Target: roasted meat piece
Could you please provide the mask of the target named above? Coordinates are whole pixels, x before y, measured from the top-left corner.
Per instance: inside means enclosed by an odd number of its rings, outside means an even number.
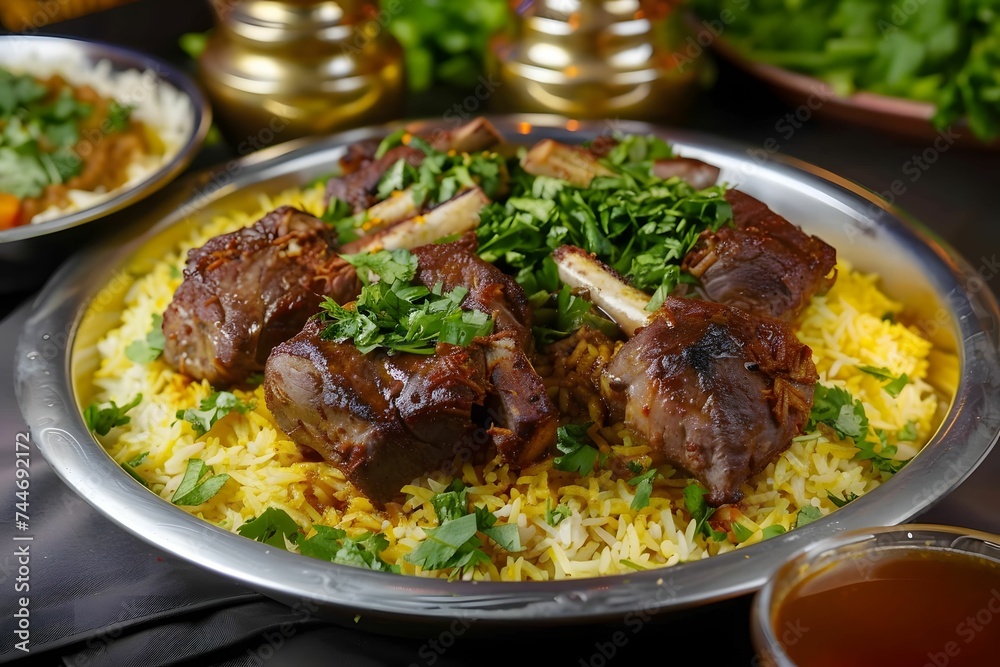
[[[487,390],[486,367],[482,350],[478,346],[462,347],[440,343],[434,355],[399,354],[391,356],[379,349],[364,355],[350,342],[338,343],[321,339],[323,325],[314,319],[295,337],[275,348],[267,363],[264,386],[267,404],[280,427],[298,444],[311,447],[339,469],[360,492],[381,506],[399,494],[401,488],[419,475],[449,464],[457,456],[483,450],[488,439],[484,428],[477,425],[477,409],[484,405]]]
[[[418,261],[417,281],[429,287],[441,282],[444,291],[450,291],[461,285],[469,290],[463,302],[463,308],[478,310],[495,317],[494,332],[512,332],[522,350],[530,351],[533,340],[531,336],[532,314],[524,291],[514,279],[480,258],[475,252],[478,246],[475,232],[468,232],[452,243],[423,245],[412,250]]]
[[[676,157],[676,158],[658,160],[654,162],[653,169],[654,175],[665,180],[673,177],[677,177],[686,182],[695,189],[701,190],[715,185],[721,172],[718,167],[693,158]]]
[[[553,254],[561,279],[583,293],[612,317],[630,337],[601,373],[600,390],[612,414],[651,447],[654,462],[667,462],[688,472],[708,487],[711,504],[739,501],[739,486],[786,450],[809,418],[817,375],[809,347],[798,341],[788,324],[726,305],[695,299],[668,297],[656,313],[644,310],[649,297],[628,285],[612,270],[579,248],[561,247]]]
[[[413,478],[451,463],[457,454],[483,452],[492,441],[505,461],[516,467],[527,466],[553,443],[558,415],[524,349],[530,339],[531,313],[521,286],[475,254],[475,235],[467,235],[454,243],[415,247],[418,266],[416,281],[430,287],[440,284],[446,292],[462,286],[469,290],[462,307],[479,310],[495,318],[494,334],[476,339],[467,348],[439,343],[434,355],[388,354],[380,349],[363,356],[351,342],[339,343],[321,340],[322,326],[311,321],[299,336],[275,348],[265,369],[265,393],[268,406],[281,428],[299,444],[308,445],[342,470],[351,482],[375,503],[385,503]]]
[[[467,233],[454,243],[419,246],[413,251],[418,260],[418,280],[428,286],[440,283],[447,292],[461,285],[469,290],[462,307],[488,313],[494,318],[494,334],[477,342],[485,351],[492,390],[487,405],[494,423],[491,433],[503,460],[516,467],[525,467],[541,455],[554,441],[558,418],[557,410],[547,395],[541,379],[534,370],[528,357],[534,343],[531,331],[532,315],[525,293],[515,280],[476,255],[477,241],[474,233]]]
[[[611,410],[628,428],[643,437],[658,458],[686,470],[706,485],[712,505],[740,500],[740,485],[765,467],[790,445],[807,421],[818,376],[808,347],[798,341],[788,326],[775,320],[756,317],[739,309],[702,300],[668,297],[654,319],[625,344],[605,370],[601,390]]]
[[[375,205],[375,190],[380,179],[392,165],[400,159],[404,159],[413,166],[421,165],[426,155],[419,150],[405,146],[396,146],[379,158],[375,157],[380,144],[379,140],[365,140],[349,146],[346,153],[340,160],[341,176],[330,179],[327,184],[327,200],[336,197],[350,204],[356,214]],[[427,141],[435,150],[471,153],[485,150],[503,142],[503,137],[486,118],[478,118],[449,131],[443,129],[417,134]]]
[[[733,208],[734,225],[714,232],[703,232],[697,244],[684,258],[682,268],[698,278],[707,298],[759,314],[790,321],[805,309],[813,295],[825,292],[835,280],[836,250],[820,239],[809,235],[769,209],[764,203],[737,190],[730,190],[724,195]]]
[[[193,378],[219,386],[242,382],[251,373],[261,371],[273,347],[299,333],[308,318],[317,312],[323,295],[342,303],[354,300],[361,287],[354,269],[332,250],[333,234],[322,221],[292,207],[281,207],[246,228],[210,239],[204,246],[189,251],[184,279],[163,317],[163,331],[166,337],[164,358],[167,363]]]
[[[367,161],[361,160],[355,170],[345,175],[332,178],[327,182],[326,191],[327,201],[336,198],[349,203],[355,213],[360,213],[376,203],[375,191],[381,178],[396,162],[402,159],[412,166],[419,166],[425,158],[425,154],[417,149],[406,146],[397,146],[387,151],[382,157]],[[356,154],[349,159],[359,159]]]

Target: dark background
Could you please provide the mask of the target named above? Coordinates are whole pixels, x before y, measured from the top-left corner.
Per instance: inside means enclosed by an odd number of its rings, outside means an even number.
[[[30,664],[184,664],[271,665],[327,663],[348,665],[473,664],[545,663],[559,665],[637,664],[639,660],[676,664],[682,657],[719,665],[755,665],[749,638],[749,597],[654,621],[635,634],[623,626],[577,627],[503,634],[465,633],[442,654],[427,643],[436,633],[414,639],[393,638],[318,622],[166,555],[112,525],[66,490],[35,452],[33,463],[33,526],[41,526],[33,572],[39,582],[35,599],[39,600]],[[788,138],[779,123],[790,110],[764,88],[741,73],[720,64],[716,85],[697,102],[688,126],[757,147],[773,138],[781,153],[805,160],[880,193],[899,179],[907,188],[895,201],[957,248],[976,267],[1000,254],[1000,214],[995,200],[1000,189],[1000,153],[953,148],[943,152],[917,179],[903,167],[931,143],[896,138],[860,128],[810,118]],[[192,68],[176,41],[181,33],[209,29],[212,20],[207,0],[142,0],[107,12],[51,26],[42,33],[85,37],[137,48]],[[995,454],[953,495],[921,519],[1000,532],[1000,520],[994,509],[999,501],[1000,461]],[[10,314],[32,294],[0,295],[0,395],[0,437],[5,448],[25,427],[13,399],[11,357],[25,309]],[[437,90],[410,101],[408,117],[436,116],[465,95],[460,91]],[[224,142],[201,152],[192,169],[226,160],[234,152]],[[8,582],[9,561],[0,556],[0,600],[13,598]],[[15,659],[5,624],[0,643],[0,661]],[[609,658],[615,631],[625,630],[629,641]],[[3,461],[3,497],[11,497],[9,461]],[[5,512],[0,518],[4,537],[13,532]],[[279,632],[282,622],[294,622],[290,636]],[[997,277],[988,284],[996,291]]]

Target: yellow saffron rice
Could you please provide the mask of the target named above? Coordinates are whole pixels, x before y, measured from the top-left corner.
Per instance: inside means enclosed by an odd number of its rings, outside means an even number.
[[[206,226],[132,285],[120,323],[96,345],[100,362],[90,400],[124,404],[141,392],[143,401],[128,413],[132,421],[100,439],[115,461],[124,462],[149,452],[135,470],[155,493],[169,501],[181,480],[191,457],[232,478],[204,505],[184,509],[232,532],[270,506],[284,510],[308,533],[315,523],[345,529],[350,535],[370,530],[385,533],[390,545],[381,555],[409,575],[455,577],[451,571],[424,571],[403,559],[438,524],[430,499],[451,481],[440,474],[404,486],[405,503],[377,513],[365,498],[355,496],[341,473],[328,464],[304,460],[297,446],[277,427],[267,409],[262,389],[233,392],[256,405],[248,414],[229,413],[200,439],[187,422],[176,419],[176,411],[195,406],[214,389],[175,372],[161,360],[139,365],[126,358],[125,347],[148,334],[152,315],[163,313],[179,285],[187,249],[201,245],[209,238],[250,224],[266,211],[287,203],[319,215],[323,208],[321,187],[261,199],[259,212],[221,217]],[[824,428],[801,436],[777,460],[743,486],[744,502],[718,510],[713,518],[742,524],[749,539],[713,541],[696,534],[696,523],[685,509],[682,490],[692,481],[663,465],[648,506],[631,510],[635,488],[603,468],[586,477],[554,470],[550,459],[516,473],[496,461],[459,467],[472,503],[489,508],[504,523],[517,524],[524,551],[512,554],[488,544],[493,561],[461,576],[468,579],[543,580],[613,574],[704,558],[758,543],[770,525],[793,530],[799,509],[811,505],[824,515],[837,508],[830,499],[864,495],[885,481],[885,475],[854,456],[857,451],[850,441],[840,441],[832,430]],[[952,394],[957,358],[935,348],[914,329],[901,323],[902,306],[879,291],[877,277],[857,272],[841,261],[837,283],[826,295],[815,298],[797,324],[798,337],[812,349],[822,384],[841,386],[863,402],[873,428],[886,430],[900,460],[914,456],[933,433]],[[568,420],[595,422],[589,433],[604,452],[640,458],[648,449],[632,440],[621,424],[606,423],[604,407],[589,380],[615,353],[612,345],[579,332],[556,345],[558,352],[535,362],[553,399]],[[895,376],[905,372],[910,380],[895,398],[882,389],[883,381],[858,369],[859,364],[886,368]],[[571,509],[570,515],[553,527],[546,522],[546,508],[562,503]],[[912,442],[896,442],[896,431],[915,423],[917,436]]]

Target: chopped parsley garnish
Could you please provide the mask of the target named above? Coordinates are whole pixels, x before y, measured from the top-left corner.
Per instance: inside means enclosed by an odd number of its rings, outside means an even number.
[[[380,347],[395,352],[433,355],[438,341],[467,347],[476,337],[491,335],[494,324],[492,317],[480,311],[462,309],[461,304],[468,290],[461,286],[445,293],[440,284],[431,289],[411,284],[417,269],[416,259],[406,249],[342,256],[358,268],[358,274],[364,285],[356,302],[350,307],[344,307],[326,297],[318,317],[326,326],[321,335],[322,339],[338,342],[352,341],[363,354]],[[379,277],[376,283],[371,276]]]
[[[420,137],[398,130],[382,140],[376,152],[376,160],[397,146],[404,145],[425,153],[421,164],[415,166],[403,158],[396,161],[384,172],[376,186],[376,199],[382,201],[407,188],[417,208],[432,207],[444,203],[463,191],[475,187],[480,187],[486,196],[492,199],[499,197],[506,189],[507,171],[505,160],[499,155],[487,152],[469,154],[438,151]],[[351,207],[333,198],[322,218],[336,228],[341,244],[358,238],[359,230],[367,220],[365,211],[354,215]]]
[[[799,528],[808,524],[822,517],[822,513],[819,508],[811,505],[806,505],[800,509],[797,515],[795,528]]]
[[[632,510],[639,510],[648,506],[653,488],[653,483],[658,473],[655,467],[631,479],[626,483],[637,488],[630,506]]]
[[[515,524],[496,525],[497,517],[485,507],[474,507],[472,513],[468,510],[467,490],[461,479],[456,479],[443,491],[432,497],[431,502],[439,519],[439,527],[425,530],[427,537],[419,546],[406,556],[406,560],[428,570],[443,569],[453,569],[463,571],[489,561],[489,556],[481,549],[483,542],[477,537],[477,533],[482,533],[508,552],[522,551],[518,529]]]
[[[245,381],[245,384],[250,387],[255,387],[259,386],[263,383],[265,378],[264,373],[260,372],[256,372],[248,375]]]
[[[582,476],[587,476],[593,471],[598,461],[599,450],[591,445],[592,441],[588,433],[592,422],[581,424],[568,424],[558,428],[556,446],[562,455],[554,458],[553,467],[559,471],[577,472]]]
[[[29,75],[15,75],[0,67],[0,191],[22,199],[41,196],[46,186],[62,184],[80,172],[83,164],[74,149],[80,138],[80,123],[91,116],[94,107],[90,104],[78,101],[68,85],[62,88],[51,102],[48,87]]]
[[[888,444],[886,431],[880,429],[876,431],[881,447],[879,452],[874,451],[876,444],[870,441],[856,442],[859,451],[855,458],[859,460],[870,460],[875,468],[885,473],[894,474],[904,467],[908,461],[895,460],[891,458],[897,453],[897,446]]]
[[[773,524],[762,529],[762,539],[766,540],[771,538],[785,533],[786,529],[782,526],[778,524]]]
[[[571,508],[567,505],[563,503],[559,503],[553,507],[551,498],[546,498],[545,519],[547,524],[553,527],[557,526],[563,520],[571,516],[572,512]]]
[[[148,488],[148,484],[144,478],[136,471],[133,469],[142,464],[150,452],[146,451],[121,464],[121,467],[134,479],[144,486]]]
[[[480,549],[482,542],[476,537],[477,529],[477,517],[474,513],[442,523],[439,527],[425,530],[427,537],[418,547],[405,557],[407,561],[429,570],[455,568],[462,570],[474,568],[478,564],[489,561],[489,557]]]
[[[608,153],[606,161],[619,169],[632,165],[639,165],[648,168],[648,163],[662,159],[669,159],[674,157],[673,150],[669,144],[655,135],[624,135],[619,137],[617,143]]]
[[[308,539],[292,518],[283,510],[270,506],[259,516],[244,523],[238,530],[240,535],[281,549],[287,549],[286,542],[297,545],[301,554],[321,560],[379,571],[399,573],[398,566],[387,564],[379,555],[390,545],[385,535],[366,532],[356,537],[349,537],[345,530],[313,524],[316,534]]]
[[[136,108],[132,105],[122,104],[113,99],[108,108],[108,132],[117,132],[125,130],[128,126],[132,111]]]
[[[163,317],[159,314],[152,314],[152,327],[143,339],[133,340],[126,348],[125,353],[127,358],[136,363],[142,364],[152,362],[160,356],[165,346],[166,340],[162,330]]]
[[[722,541],[726,539],[726,533],[714,530],[708,522],[715,510],[708,505],[705,498],[709,491],[697,483],[687,485],[683,492],[686,509],[696,522],[696,534],[700,533],[716,541]]]
[[[746,527],[737,521],[733,521],[730,525],[738,543],[742,543],[750,539],[753,535],[756,532]]]
[[[85,422],[90,430],[101,436],[107,435],[111,429],[130,423],[131,419],[126,413],[133,408],[139,405],[142,399],[141,393],[128,403],[120,407],[112,400],[107,407],[101,408],[97,403],[93,403],[85,409],[83,415]]]
[[[840,438],[850,437],[855,440],[856,444],[867,436],[868,430],[868,419],[862,402],[858,399],[854,399],[848,391],[838,387],[830,387],[817,383],[815,387],[814,397],[807,431],[813,430],[817,424],[822,423],[834,429]]]
[[[723,197],[724,188],[715,186],[698,192],[679,179],[661,180],[651,174],[652,158],[668,155],[669,147],[659,145],[647,138],[624,137],[605,161],[618,175],[596,177],[587,188],[577,188],[565,181],[545,176],[533,177],[516,165],[511,170],[512,194],[505,202],[489,204],[481,213],[477,230],[480,257],[490,262],[499,262],[516,272],[522,285],[528,284],[528,274],[546,273],[545,260],[554,248],[564,244],[576,245],[593,254],[627,278],[637,288],[656,292],[660,301],[681,281],[680,262],[705,229],[715,230],[732,221],[732,209]],[[629,161],[641,155],[641,162]],[[535,283],[545,282],[536,276]]]
[[[299,552],[307,556],[331,562],[379,571],[399,573],[399,568],[384,561],[380,555],[389,545],[388,539],[383,534],[366,532],[356,537],[349,537],[345,530],[314,524],[315,535],[307,539],[298,539]]]
[[[828,492],[828,498],[836,507],[840,508],[860,497],[852,492],[845,492],[843,499]]]
[[[205,503],[217,494],[229,479],[229,475],[224,473],[216,475],[212,474],[212,468],[199,459],[189,459],[184,475],[170,501],[176,505],[195,506]]]
[[[898,397],[903,388],[908,384],[909,378],[905,372],[899,376],[895,376],[886,368],[863,365],[856,367],[860,370],[881,380],[887,380],[887,383],[883,385],[883,389],[894,398]]]
[[[870,460],[876,469],[889,474],[897,473],[907,462],[891,459],[897,452],[897,446],[888,444],[885,432],[881,430],[875,431],[880,443],[875,443],[867,439],[869,431],[869,422],[862,402],[840,387],[829,387],[816,383],[814,401],[806,431],[813,430],[820,422],[834,429],[840,438],[851,438],[859,452],[854,457],[859,460]],[[881,444],[880,451],[876,452],[875,446]]]
[[[273,546],[286,549],[285,540],[296,543],[300,534],[298,525],[285,511],[274,507],[269,507],[258,516],[246,522],[239,527],[238,533],[243,536]]]
[[[255,408],[254,401],[244,402],[231,392],[223,391],[216,391],[201,401],[198,408],[189,408],[177,411],[175,418],[188,422],[195,431],[199,437],[210,431],[216,422],[233,411],[244,415]]]

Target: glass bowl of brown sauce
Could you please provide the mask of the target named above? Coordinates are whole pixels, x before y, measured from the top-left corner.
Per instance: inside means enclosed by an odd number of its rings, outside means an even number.
[[[897,665],[920,667],[952,667],[992,665],[1000,654],[1000,536],[948,526],[914,524],[844,532],[808,546],[782,565],[758,594],[753,604],[752,637],[761,664],[770,667],[859,667]]]

